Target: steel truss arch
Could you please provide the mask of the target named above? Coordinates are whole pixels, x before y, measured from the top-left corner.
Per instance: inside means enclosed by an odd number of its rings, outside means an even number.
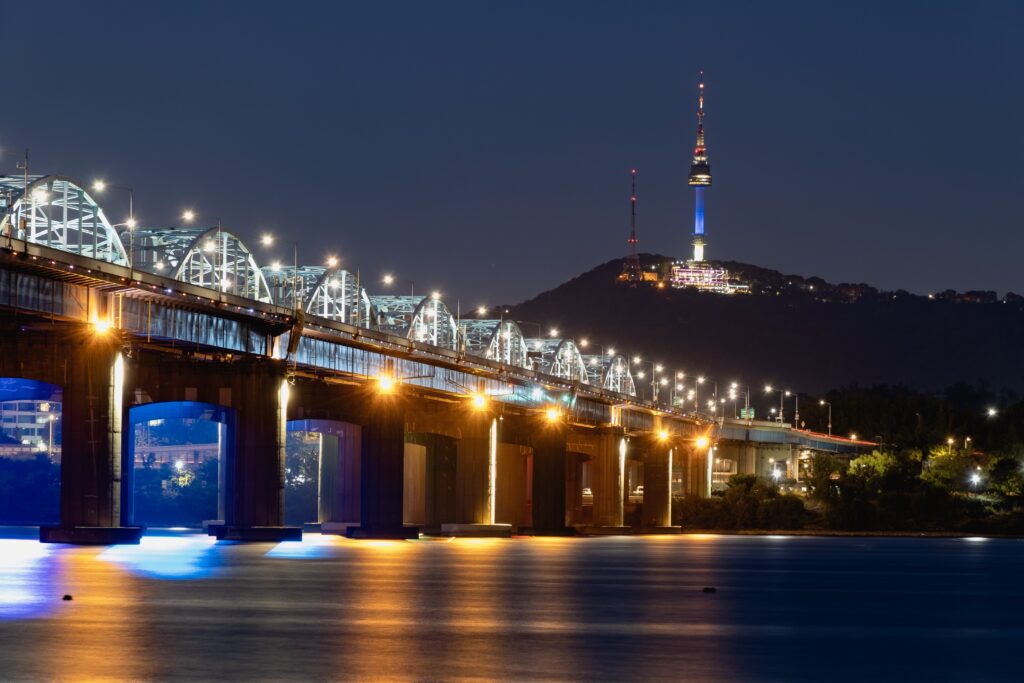
[[[582,384],[590,384],[590,378],[582,355],[573,340],[567,339],[549,338],[551,339],[530,339],[526,341],[531,357],[537,361],[541,372]]]
[[[353,273],[337,267],[307,266],[292,267],[276,265],[262,268],[263,275],[270,287],[272,298],[278,305],[293,306],[300,300],[306,313],[366,328],[375,328],[375,317],[369,296]]]
[[[513,320],[491,320],[471,319],[459,321],[459,326],[465,342],[467,353],[520,368],[531,369],[532,365],[524,336],[519,326]]]
[[[591,384],[607,390],[632,396],[636,396],[635,385],[627,358],[621,355],[586,355],[584,359]]]
[[[447,305],[437,297],[373,295],[369,297],[377,316],[378,327],[381,331],[405,337],[412,340],[458,351],[460,345],[459,332],[457,322]]]
[[[0,211],[4,212],[0,225],[0,234],[120,265],[128,265],[128,255],[118,234],[97,203],[81,185],[69,177],[58,175],[29,176],[26,188],[25,177],[0,176]]]
[[[133,265],[151,272],[172,277],[180,281],[267,303],[274,303],[268,285],[252,253],[236,235],[220,228],[137,228],[131,237]]]

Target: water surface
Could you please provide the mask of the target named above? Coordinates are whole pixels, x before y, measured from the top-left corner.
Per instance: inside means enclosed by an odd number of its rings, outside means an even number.
[[[703,536],[356,541],[309,534],[302,543],[234,544],[191,534],[148,535],[138,547],[94,548],[39,544],[29,537],[0,539],[0,676],[5,680],[68,678],[305,680],[316,679],[655,679],[740,681],[1021,680],[1020,650],[1024,643],[1024,540]]]

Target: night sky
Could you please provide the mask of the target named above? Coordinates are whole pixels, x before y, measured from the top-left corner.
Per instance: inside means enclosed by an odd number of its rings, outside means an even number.
[[[695,130],[695,76],[706,70],[708,144],[715,184],[707,196],[708,255],[802,274],[922,292],[946,288],[1024,291],[1018,263],[1024,250],[1024,92],[1020,79],[1024,66],[1024,3],[662,3],[595,2],[249,3],[6,3],[0,27],[6,66],[0,120],[0,169],[11,173],[25,146],[32,149],[32,171],[133,185],[142,225],[175,225],[182,208],[193,207],[205,223],[223,222],[253,244],[264,229],[299,243],[300,261],[319,264],[331,252],[369,283],[392,271],[403,289],[438,290],[464,307],[522,300],[626,251],[630,167],[640,169],[640,250],[682,256],[688,252],[694,200],[685,183]],[[115,194],[103,201],[113,219],[124,220],[127,201]],[[262,260],[290,257],[290,247],[277,247]]]

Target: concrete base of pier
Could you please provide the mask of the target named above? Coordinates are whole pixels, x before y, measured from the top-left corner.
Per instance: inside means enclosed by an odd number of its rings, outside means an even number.
[[[487,524],[464,523],[441,524],[441,535],[445,536],[462,537],[511,537],[512,533],[512,528],[510,524]]]
[[[356,539],[385,539],[400,540],[417,539],[419,536],[419,527],[411,526],[405,526],[400,528],[380,529],[374,529],[366,528],[358,526],[349,526],[345,531],[344,535],[349,538]]]
[[[210,526],[210,534],[215,535],[218,540],[230,540],[237,541],[260,542],[302,541],[302,527],[274,526],[256,526],[242,527],[222,525],[222,526]]]
[[[42,526],[40,530],[40,542],[47,543],[61,543],[87,545],[139,544],[144,531],[144,526],[117,527],[74,526],[70,527],[54,526]]]
[[[615,535],[627,535],[632,533],[632,528],[628,526],[587,526],[580,528],[580,532],[584,535],[592,536]]]

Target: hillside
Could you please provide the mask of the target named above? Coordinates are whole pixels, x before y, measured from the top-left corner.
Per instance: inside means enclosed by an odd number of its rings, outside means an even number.
[[[993,292],[946,292],[922,297],[905,292],[883,292],[864,284],[830,284],[819,278],[803,278],[739,263],[722,264],[752,282],[753,294],[728,296],[644,285],[634,288],[615,281],[623,262],[616,258],[512,308],[513,317],[559,328],[563,333],[663,362],[669,367],[706,375],[719,381],[740,380],[757,386],[766,381],[807,392],[819,392],[846,385],[901,384],[924,391],[937,391],[959,382],[1024,392],[1024,298],[1009,293],[1002,301]],[[646,269],[665,260],[663,256],[642,255]]]

